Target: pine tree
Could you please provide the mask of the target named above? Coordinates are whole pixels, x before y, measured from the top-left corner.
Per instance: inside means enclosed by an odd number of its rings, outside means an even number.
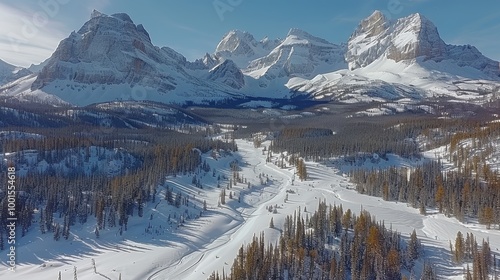
[[[482,270],[482,274],[487,280],[490,271],[492,258],[491,251],[489,244],[487,241],[483,240],[482,245],[481,252],[480,254],[482,266],[481,265]]]
[[[438,279],[436,274],[432,265],[428,263],[424,263],[423,272],[422,270],[421,280],[436,280]]]
[[[295,163],[296,167],[297,174],[300,180],[304,181],[307,177],[307,172],[306,165],[303,160],[304,159],[297,159]]]
[[[464,280],[473,280],[472,275],[470,271],[469,264],[467,264],[467,266],[466,270],[464,274]]]
[[[40,218],[39,222],[40,226],[40,232],[43,234],[47,233],[46,232],[46,225],[44,215],[44,210],[40,210]]]
[[[346,231],[348,230],[351,224],[351,221],[352,213],[350,209],[347,209],[347,210],[344,214],[342,218],[342,225]]]
[[[419,210],[421,215],[422,215],[426,216],[427,212],[426,211],[426,207],[424,203],[425,202],[420,202],[420,208]]]
[[[272,228],[274,228],[273,216],[270,221],[269,227]]]
[[[69,237],[69,232],[70,228],[69,223],[69,219],[68,215],[65,215],[64,220],[62,234],[63,237],[66,241]]]
[[[455,242],[454,258],[455,262],[460,263],[462,263],[464,259],[465,251],[465,241],[463,237],[463,234],[459,231],[457,234]]]
[[[54,232],[54,240],[58,241],[60,238],[61,234],[60,225],[58,223],[55,225]]]
[[[399,252],[395,248],[391,248],[387,254],[387,258],[386,256],[387,262],[387,280],[395,279],[401,279],[401,274],[400,259]]]
[[[176,196],[175,199],[174,203],[175,207],[179,208],[181,206],[182,200],[182,193],[179,191]]]
[[[74,280],[78,280],[77,273],[77,269],[75,265],[73,270],[74,274]]]
[[[387,201],[390,200],[390,192],[389,185],[387,181],[384,181],[382,188],[382,195],[383,199]]]
[[[412,269],[414,265],[415,260],[418,258],[420,249],[419,241],[418,241],[415,229],[414,229],[410,237],[410,240],[407,247],[406,256],[407,262],[406,260],[407,267],[408,269]]]
[[[3,233],[2,226],[0,226],[0,251],[3,251],[5,248]]]
[[[481,213],[481,222],[486,225],[486,228],[489,229],[491,228],[491,224],[493,224],[495,219],[494,211],[493,207],[492,207],[486,206],[488,207],[484,207]]]
[[[443,186],[444,185],[438,185],[437,192],[436,190],[435,200],[438,205],[439,208],[439,212],[442,213],[443,211],[443,203],[445,194],[445,190]]]
[[[225,189],[222,189],[220,196],[220,203],[224,205],[226,202],[225,197],[226,199],[226,193]]]
[[[165,196],[165,200],[167,200],[168,204],[173,205],[174,203],[172,190],[168,185],[166,188]]]

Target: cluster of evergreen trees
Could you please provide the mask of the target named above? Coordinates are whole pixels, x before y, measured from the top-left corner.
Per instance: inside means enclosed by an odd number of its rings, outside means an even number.
[[[420,208],[422,214],[426,214],[427,208],[435,208],[449,216],[454,216],[461,221],[465,222],[471,218],[479,218],[479,222],[484,224],[489,228],[493,225],[500,224],[500,183],[498,176],[490,175],[486,178],[472,176],[471,172],[457,171],[450,171],[443,174],[440,162],[430,162],[409,170],[405,167],[401,168],[393,167],[387,169],[373,170],[359,169],[351,172],[352,181],[356,183],[357,191],[368,195],[381,197],[385,200],[405,202],[416,208]]]
[[[347,121],[342,124],[335,124],[333,135],[330,129],[314,128],[288,127],[276,133],[269,150],[275,153],[287,152],[309,160],[319,161],[333,157],[344,156],[342,157],[355,156],[365,153],[371,154],[376,153],[383,156],[388,153],[396,154],[407,158],[420,156],[421,147],[428,149],[449,144],[453,136],[457,140],[457,133],[465,131],[469,134],[481,136],[494,136],[498,124],[493,124],[486,122],[480,122],[476,120],[454,119],[438,119],[431,117],[421,117],[409,119],[395,120],[389,119],[377,121]],[[479,127],[488,127],[492,128],[480,133]],[[419,138],[426,141],[417,141]]]
[[[350,209],[344,211],[341,206],[327,206],[325,202],[320,202],[317,210],[309,217],[298,211],[292,216],[287,216],[284,223],[279,241],[275,244],[266,244],[263,233],[258,237],[254,237],[251,243],[240,248],[229,273],[220,275],[215,272],[210,276],[209,280],[224,279],[238,280],[253,279],[400,279],[407,277],[401,274],[402,270],[412,271],[415,263],[422,255],[423,251],[414,231],[409,241],[405,242],[399,233],[386,228],[383,222],[378,222],[366,211],[362,211],[359,216],[354,215]],[[425,265],[422,279],[436,279],[431,265]]]
[[[468,264],[465,272],[464,270],[464,280],[486,280],[490,279],[489,276],[492,269],[496,272],[497,268],[496,260],[496,256],[493,256],[488,241],[483,240],[480,248],[472,232],[471,234],[467,233],[466,237],[460,232],[458,232],[456,237],[454,247],[450,242],[450,250],[452,251],[453,261],[459,264],[466,262],[472,262],[472,271]]]
[[[138,166],[113,177],[101,172],[95,172],[88,176],[83,173],[72,174],[50,173],[29,173],[25,176],[18,176],[16,180],[17,186],[16,206],[18,222],[23,236],[31,226],[32,221],[37,220],[41,234],[51,232],[56,240],[69,237],[70,228],[77,223],[85,224],[89,216],[94,216],[97,222],[96,234],[105,227],[120,226],[120,233],[127,229],[128,217],[134,215],[143,216],[145,203],[156,201],[157,186],[163,183],[165,176],[191,173],[201,167],[210,168],[202,163],[201,154],[210,150],[237,150],[236,144],[232,141],[211,140],[200,135],[186,135],[173,132],[153,130],[135,131],[118,131],[112,135],[62,136],[66,131],[53,130],[58,132],[49,137],[38,139],[21,139],[4,141],[10,145],[3,146],[4,150],[11,149],[38,149],[39,155],[52,154],[57,157],[61,150],[84,150],[91,146],[104,147],[112,149],[125,149],[139,161]],[[4,230],[7,222],[7,197],[5,192],[0,192],[0,229],[0,240],[7,234]],[[181,193],[177,193],[173,199],[172,205],[188,204]],[[1,172],[0,177],[1,182],[7,182],[6,172]],[[59,217],[60,224],[55,221],[54,217]],[[0,249],[1,251],[4,244],[0,241]],[[35,218],[35,209],[39,213]]]

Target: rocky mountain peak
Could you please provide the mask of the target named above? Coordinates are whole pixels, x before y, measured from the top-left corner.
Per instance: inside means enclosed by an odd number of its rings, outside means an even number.
[[[375,10],[370,16],[365,19],[361,21],[353,36],[357,34],[364,34],[368,37],[372,37],[377,36],[387,31],[388,23],[387,19],[381,11]]]
[[[348,41],[348,47],[345,56],[349,69],[352,70],[364,67],[379,59],[388,58],[396,62],[403,61],[413,61],[418,58],[424,61],[428,60],[432,60],[436,62],[447,60],[461,67],[465,66],[469,66],[479,70],[491,77],[498,78],[499,73],[498,63],[483,56],[477,49],[458,46],[447,45],[441,38],[437,28],[429,19],[418,13],[412,14],[392,22],[387,20],[385,16],[379,11],[376,11],[361,22]]]
[[[387,57],[396,61],[397,62],[403,60],[414,59],[418,57],[422,57],[427,60],[430,59],[437,61],[439,61],[445,58],[447,53],[447,46],[441,38],[435,25],[429,20],[423,16],[417,13],[398,20],[394,25],[391,34],[392,38]]]
[[[217,81],[227,85],[235,89],[240,89],[245,85],[244,76],[240,69],[236,65],[232,60],[226,60],[212,68],[209,72],[209,79],[213,81]]]
[[[255,39],[250,33],[237,30],[232,30],[225,35],[216,48],[216,53],[227,53],[238,56],[244,55],[249,57],[255,55],[254,49],[257,47],[258,43]]]
[[[286,39],[284,40],[286,43],[287,39],[291,39],[304,40],[306,41],[296,41],[293,43],[308,43],[312,44],[316,43],[325,44],[331,44],[331,43],[324,39],[314,36],[303,30],[296,28],[291,28],[288,33]]]
[[[92,18],[96,18],[102,16],[103,16],[103,14],[97,10],[95,9],[94,9],[91,14],[91,20]]]
[[[149,35],[142,25],[135,25],[128,15],[121,13],[109,16],[93,10],[90,20],[83,25],[78,32],[72,32],[69,37],[61,41],[59,45],[32,85],[32,89],[38,89],[55,80],[66,80],[86,84],[115,84],[128,83],[133,84],[142,83],[149,79],[159,80],[164,91],[174,88],[167,79],[159,79],[164,75],[155,70],[157,63],[165,63],[168,59],[182,62],[182,55],[170,50],[162,50],[152,45]]]

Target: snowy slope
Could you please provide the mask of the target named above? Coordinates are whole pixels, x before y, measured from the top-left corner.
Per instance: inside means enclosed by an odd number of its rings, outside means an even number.
[[[430,60],[424,62],[421,57],[411,61],[401,61],[397,62],[391,59],[381,57],[364,67],[352,70],[342,70],[317,76],[310,80],[298,78],[290,79],[286,86],[293,90],[301,92],[307,92],[317,99],[330,99],[348,102],[369,101],[392,101],[404,98],[419,100],[436,97],[447,97],[465,100],[487,100],[500,92],[500,81],[493,80],[479,70],[469,66],[459,67],[448,61],[435,62]]]
[[[0,60],[0,85],[2,85],[6,83],[17,79],[27,75],[31,74],[31,71],[27,69],[9,64],[5,62],[2,60]]]
[[[8,102],[32,102],[45,104],[49,104],[54,106],[67,105],[68,103],[64,101],[60,98],[52,94],[49,94],[42,90],[31,90],[31,85],[36,79],[36,74],[30,74],[14,81],[6,84],[0,87],[0,98]]]

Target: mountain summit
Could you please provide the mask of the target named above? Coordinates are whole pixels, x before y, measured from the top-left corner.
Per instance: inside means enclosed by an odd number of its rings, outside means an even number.
[[[423,60],[431,60],[437,62],[444,61],[448,61],[455,64],[460,67],[467,66],[474,68],[493,78],[499,78],[500,74],[498,62],[492,60],[483,56],[476,48],[469,46],[461,46],[447,45],[441,38],[436,27],[430,20],[418,13],[410,15],[393,22],[389,21],[380,11],[375,11],[374,13],[362,21],[351,36],[348,42],[348,48],[345,56],[350,70],[365,67],[382,57],[394,60],[396,62],[407,60],[413,60],[419,58]]]
[[[201,79],[200,71],[208,74],[208,70],[188,62],[184,56],[167,47],[160,48],[153,45],[148,33],[141,24],[136,25],[128,15],[123,13],[114,14],[109,16],[93,10],[90,20],[85,23],[79,31],[71,33],[68,38],[62,40],[31,86],[31,90],[42,90],[54,94],[71,103],[79,105],[86,105],[91,103],[122,99],[140,100],[144,99],[170,103],[185,103],[186,97],[197,103],[228,98],[228,93],[236,86],[235,81],[221,78]],[[229,85],[223,83],[227,80]]]
[[[89,21],[85,23],[79,31],[71,33],[69,37],[61,42],[33,84],[32,89],[42,88],[54,80],[66,80],[86,84],[115,84],[128,83],[132,85],[138,84],[155,83],[160,91],[165,92],[175,87],[170,78],[159,71],[158,64],[167,63],[167,58],[183,63],[183,56],[175,53],[169,58],[166,51],[152,45],[149,35],[142,25],[135,25],[127,14],[116,14],[108,16],[94,10]]]

